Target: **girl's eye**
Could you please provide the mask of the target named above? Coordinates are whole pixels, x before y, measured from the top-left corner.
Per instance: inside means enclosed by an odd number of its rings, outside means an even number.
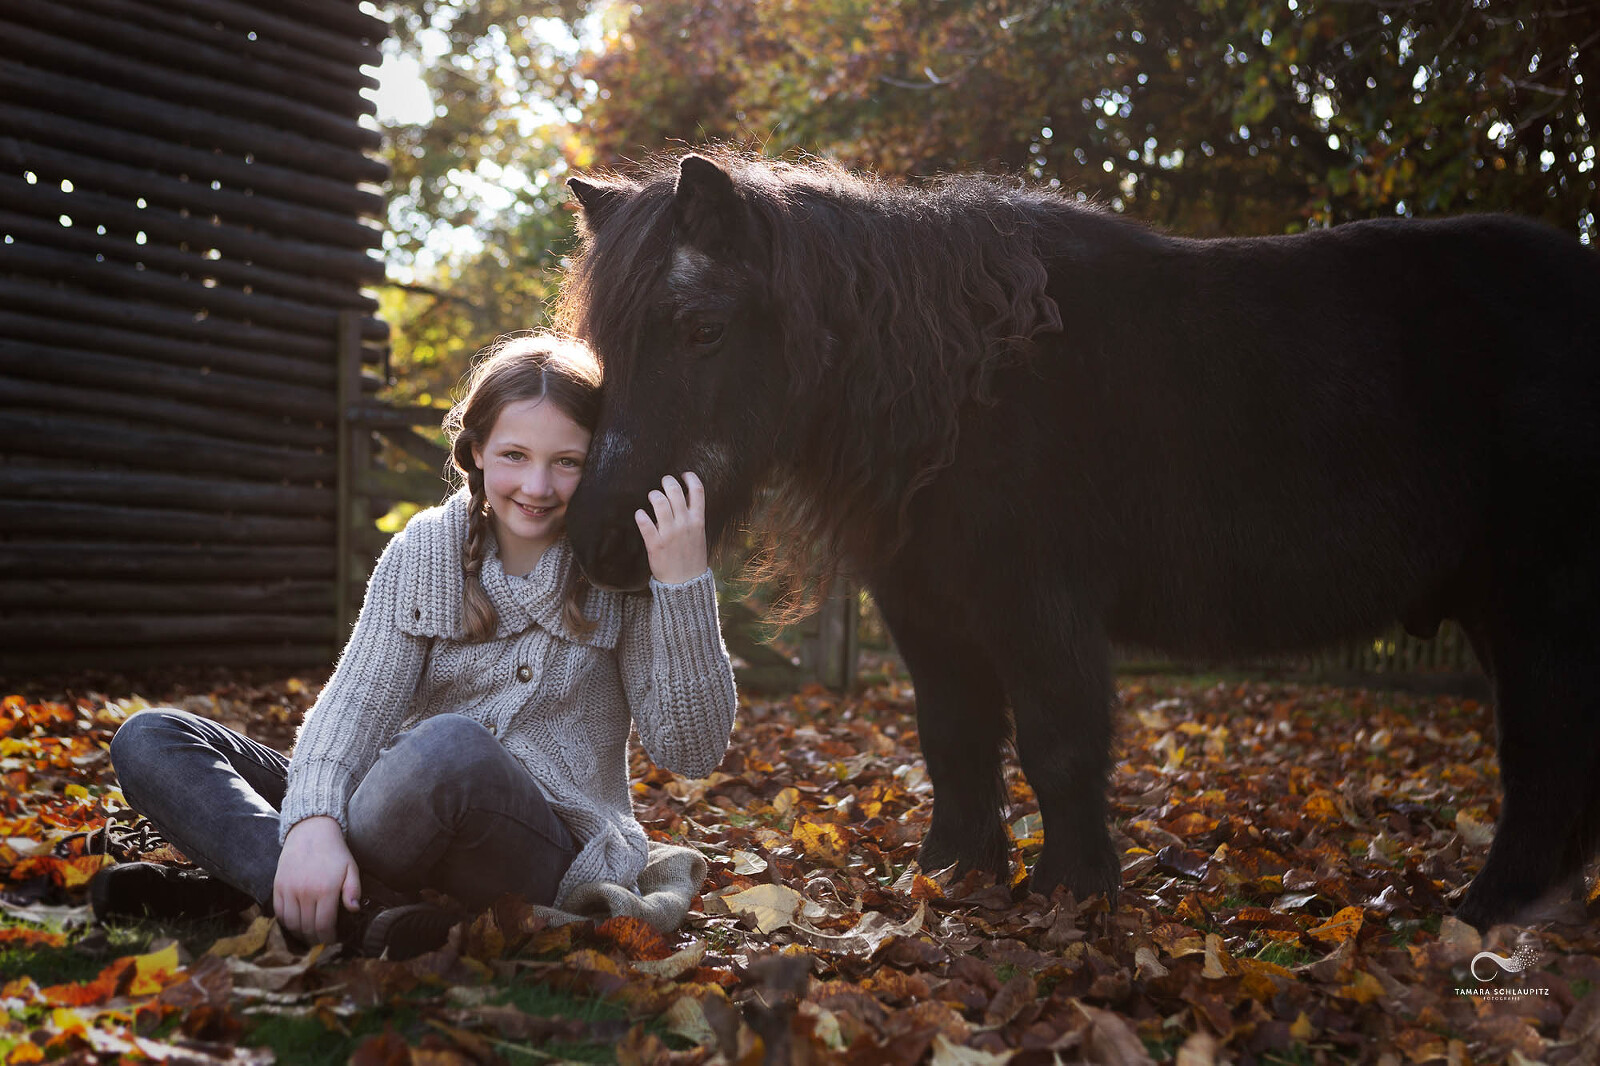
[[[568,457],[560,460],[561,463],[574,469],[582,464],[577,460]]]
[[[722,338],[724,331],[724,325],[719,323],[704,323],[694,328],[691,332],[689,338],[692,344],[703,346],[713,344]]]
[[[510,451],[505,453],[505,457],[514,461],[522,458],[524,454],[519,451]]]

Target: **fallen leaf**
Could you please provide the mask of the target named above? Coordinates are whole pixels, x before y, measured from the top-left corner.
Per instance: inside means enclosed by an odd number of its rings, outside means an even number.
[[[801,894],[787,885],[763,884],[734,894],[721,897],[721,901],[733,914],[748,915],[754,919],[757,931],[765,935],[791,923],[803,902]]]

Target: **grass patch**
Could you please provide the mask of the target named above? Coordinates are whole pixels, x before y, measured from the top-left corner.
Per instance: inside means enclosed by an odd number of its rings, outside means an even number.
[[[1253,957],[1259,960],[1288,968],[1292,968],[1307,963],[1314,957],[1312,953],[1302,946],[1280,942],[1271,942],[1262,947]]]
[[[337,1066],[346,1062],[365,1039],[390,1029],[414,1047],[433,1030],[422,1007],[437,1003],[437,991],[422,989],[384,1005],[367,1009],[343,1021],[343,1032],[310,1015],[262,1014],[251,1016],[240,1046],[271,1048],[278,1061],[308,1066]],[[628,1028],[627,1012],[621,1005],[601,998],[572,996],[524,976],[507,985],[497,987],[487,1001],[495,1005],[510,1005],[530,1015],[575,1021],[597,1029],[593,1039],[532,1045],[500,1040],[490,1032],[477,1033],[494,1045],[497,1053],[512,1066],[552,1062],[615,1063],[615,1042]],[[670,1033],[657,1021],[645,1026],[673,1046],[686,1049],[688,1042]]]

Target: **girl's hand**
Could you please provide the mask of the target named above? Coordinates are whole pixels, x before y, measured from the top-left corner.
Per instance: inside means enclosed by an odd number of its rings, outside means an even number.
[[[280,857],[273,890],[273,909],[282,926],[307,940],[328,943],[336,940],[336,916],[340,902],[352,912],[359,909],[360,881],[358,868],[349,851],[337,820],[327,816],[315,816],[296,823],[286,837]]]
[[[645,542],[652,574],[659,581],[666,584],[679,584],[699,576],[708,566],[704,513],[704,489],[699,477],[690,471],[683,475],[688,494],[672,475],[663,478],[662,489],[649,492],[649,500],[655,512],[654,523],[645,509],[636,510],[634,517]]]

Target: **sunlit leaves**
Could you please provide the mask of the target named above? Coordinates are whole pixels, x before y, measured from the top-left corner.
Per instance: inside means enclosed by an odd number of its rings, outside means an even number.
[[[633,752],[635,807],[653,838],[698,848],[712,871],[683,929],[665,935],[632,918],[559,925],[512,896],[458,926],[443,950],[403,963],[294,950],[272,920],[257,918],[190,959],[168,943],[110,961],[84,981],[0,981],[0,1006],[26,1038],[5,1053],[17,1061],[78,1053],[155,1059],[166,1045],[145,1035],[162,1018],[206,1046],[185,1053],[241,1062],[261,1053],[238,1047],[249,1021],[280,1010],[319,1020],[331,1032],[430,988],[416,1024],[367,1038],[354,1061],[486,1061],[498,1044],[606,1043],[626,1062],[757,1062],[777,1031],[812,1062],[987,1062],[1053,1047],[1085,1059],[1210,1061],[1307,1057],[1315,1047],[1355,1057],[1376,1046],[1466,1061],[1557,1061],[1600,1005],[1600,960],[1592,922],[1549,926],[1540,935],[1546,959],[1518,981],[1551,994],[1490,1005],[1456,994],[1477,951],[1511,951],[1506,928],[1485,937],[1449,916],[1449,898],[1482,863],[1498,804],[1487,709],[1471,701],[1291,685],[1147,680],[1121,685],[1121,739],[1110,794],[1124,881],[1121,908],[930,870],[912,864],[933,797],[917,748],[912,692],[902,679],[844,698],[816,688],[782,699],[744,703],[729,758],[705,780],[676,779]],[[15,858],[74,858],[77,835],[117,806],[103,762],[61,762],[54,741],[99,752],[128,705],[96,700],[51,704],[5,701],[19,787],[5,816]],[[315,689],[300,683],[186,698],[194,707],[285,740]],[[623,1021],[540,1016],[503,1001],[511,981],[616,1003]],[[1026,782],[1012,769],[1006,781],[1014,864],[1034,859],[1049,836]],[[9,907],[18,916],[0,928],[0,950],[59,950],[69,935],[36,922],[48,906]],[[36,873],[7,885],[71,904],[84,891]]]

